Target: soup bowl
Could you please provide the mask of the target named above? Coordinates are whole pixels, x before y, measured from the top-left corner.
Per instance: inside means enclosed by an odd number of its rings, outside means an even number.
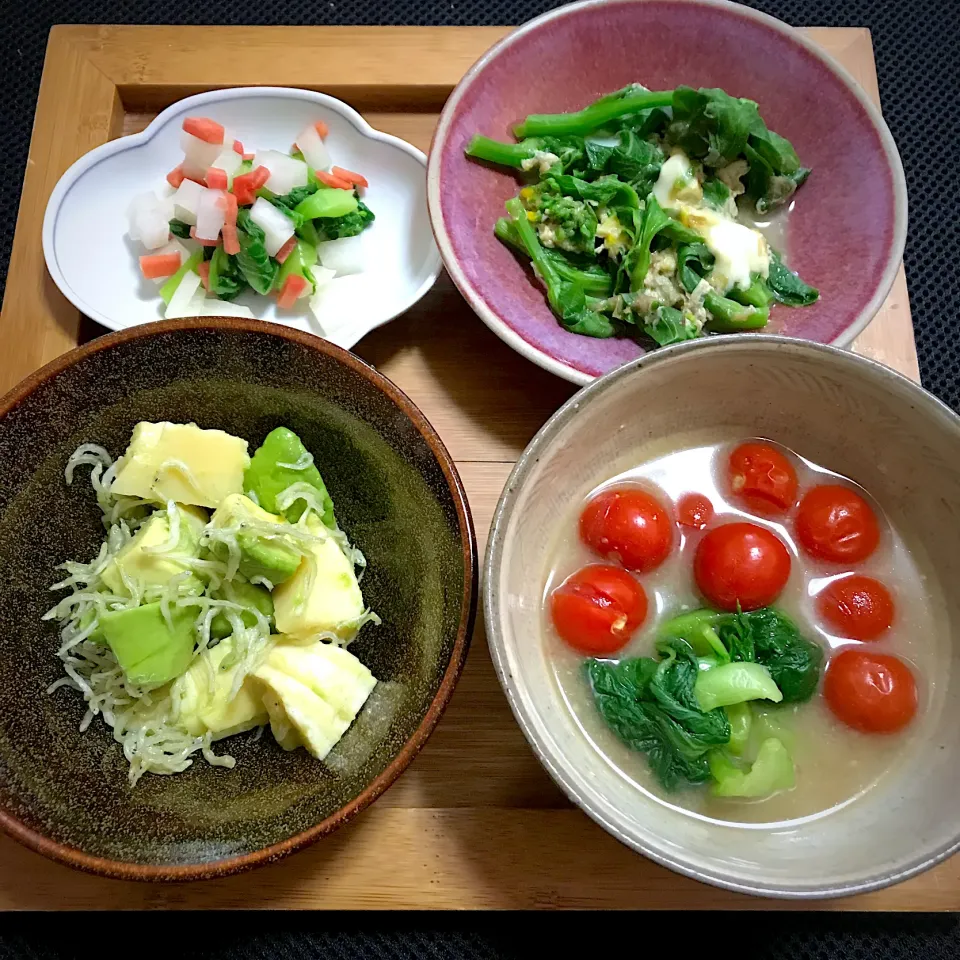
[[[739,335],[672,347],[618,368],[577,393],[552,417],[529,445],[508,481],[496,512],[485,562],[484,604],[489,645],[499,677],[518,722],[540,760],[566,794],[608,832],[639,852],[688,876],[742,892],[790,898],[830,897],[867,891],[897,882],[942,861],[960,847],[960,824],[954,807],[960,781],[960,597],[953,585],[960,574],[960,418],[921,387],[882,365],[837,348],[772,336]],[[615,767],[584,733],[557,686],[542,614],[543,594],[561,522],[597,484],[622,469],[632,450],[679,447],[693,431],[700,437],[765,437],[787,446],[809,460],[859,483],[873,496],[902,538],[924,581],[938,666],[935,676],[920,677],[921,708],[896,763],[862,793],[823,812],[801,818],[767,823],[741,823],[709,817],[664,800]],[[816,775],[817,770],[801,769],[797,776]]]
[[[450,698],[465,658],[475,610],[475,541],[465,494],[451,459],[433,429],[397,387],[350,353],[309,334],[256,321],[204,318],[144,325],[97,339],[42,368],[0,400],[0,707],[5,718],[0,735],[0,827],[30,848],[71,866],[124,879],[177,880],[223,876],[280,858],[328,834],[357,815],[400,775],[428,738]],[[96,442],[116,456],[127,446],[133,426],[140,420],[185,422],[225,430],[258,446],[277,425],[295,430],[320,466],[343,529],[368,559],[363,596],[383,624],[365,628],[350,649],[380,681],[358,718],[322,764],[300,749],[285,753],[270,736],[239,735],[218,744],[237,759],[233,770],[210,766],[197,757],[187,771],[171,776],[145,775],[131,790],[124,755],[99,716],[81,733],[86,704],[74,689],[47,690],[62,674],[57,626],[40,618],[55,600],[49,586],[63,577],[56,567],[67,559],[95,557],[104,534],[93,492],[84,475],[67,487],[63,465],[79,443]]]

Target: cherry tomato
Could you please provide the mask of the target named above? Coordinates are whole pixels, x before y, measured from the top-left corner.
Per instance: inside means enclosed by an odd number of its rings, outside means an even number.
[[[551,595],[551,612],[554,625],[558,633],[571,647],[585,654],[598,655],[613,653],[622,647],[645,618],[647,611],[647,598],[641,585],[629,574],[619,567],[602,564],[592,564],[584,567],[565,580]]]
[[[853,575],[830,583],[817,597],[816,605],[819,615],[838,635],[856,640],[867,641],[875,640],[891,626],[894,615],[894,604],[890,592],[881,582],[863,575]]]
[[[788,458],[777,448],[767,443],[757,442],[748,442],[740,445],[731,453],[729,461],[729,481],[732,492],[756,512],[766,515],[781,514],[793,507],[796,502],[798,486],[796,471]]]
[[[808,554],[819,559],[839,563],[859,563],[872,554],[879,542],[879,527],[873,510],[864,498],[848,487],[832,484],[814,486],[801,498],[796,519],[796,532],[800,545]]]
[[[838,719],[854,729],[870,733],[890,733],[898,731],[908,724],[916,713],[918,700],[916,683],[910,668],[900,659],[892,655],[878,654],[857,649],[845,649],[832,658],[826,671],[823,690],[827,704]]]
[[[659,566],[669,554],[673,541],[673,529],[666,507],[647,492],[637,489],[621,488],[600,493],[587,504],[580,517],[579,528],[581,540],[596,552],[607,559],[619,561],[628,569],[646,573]]]
[[[790,555],[782,542],[769,530],[749,522],[733,522],[716,527],[705,535],[698,545],[694,560],[694,572],[697,585],[704,597],[713,605],[721,610],[736,611],[738,605],[744,610],[752,610],[768,605],[779,595],[789,576],[791,565]]]
[[[690,527],[697,530],[701,530],[705,528],[714,515],[713,505],[707,497],[701,494],[693,493],[687,493],[682,496],[677,504],[677,521],[680,525]]]

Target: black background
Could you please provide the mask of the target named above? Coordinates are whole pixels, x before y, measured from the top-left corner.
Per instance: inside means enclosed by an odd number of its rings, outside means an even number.
[[[960,927],[955,917],[926,915],[737,914],[695,917],[665,914],[399,916],[203,914],[104,917],[19,915],[0,922],[0,960],[78,957],[101,953],[173,957],[177,960],[252,960],[260,958],[354,960],[425,958],[484,959],[653,954],[672,960],[688,955],[797,960],[890,960],[960,958]],[[960,214],[956,169],[960,150],[960,2],[943,0],[755,0],[748,4],[799,26],[867,26],[873,33],[883,112],[899,147],[906,172],[911,217],[905,259],[923,385],[960,411]],[[16,4],[0,0],[0,114],[3,118],[0,187],[0,288],[5,280],[48,30],[54,23],[323,24],[491,25],[520,23],[558,4],[534,0],[209,0],[204,4],[170,0],[39,0]],[[850,270],[856,270],[856,251],[850,251]],[[571,949],[574,935],[584,947]],[[255,875],[249,889],[256,895]]]

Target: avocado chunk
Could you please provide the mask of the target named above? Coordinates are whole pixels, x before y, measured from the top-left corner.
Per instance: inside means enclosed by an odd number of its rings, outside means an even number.
[[[233,494],[225,498],[214,514],[210,524],[213,530],[236,530],[235,540],[240,553],[239,572],[248,579],[262,577],[275,585],[289,579],[296,571],[300,564],[302,553],[289,537],[284,536],[282,528],[287,525],[282,517],[269,513],[242,494]],[[222,558],[227,555],[227,545],[215,541],[214,551]]]
[[[268,723],[268,715],[262,700],[260,683],[250,675],[244,679],[235,695],[231,695],[238,671],[245,669],[242,661],[233,661],[234,649],[232,639],[226,639],[201,653],[173,688],[173,694],[179,703],[178,723],[192,736],[201,736],[209,732],[213,739],[220,739]]]
[[[141,422],[134,427],[130,444],[117,464],[116,477],[111,489],[113,494],[133,496],[161,503],[169,501],[207,507],[217,507],[228,494],[242,492],[244,474],[250,464],[247,441],[215,429],[205,430],[194,424],[157,423]]]
[[[170,607],[172,631],[163,616],[160,601],[133,608],[105,613],[100,618],[101,629],[119,664],[130,682],[141,685],[159,685],[174,679],[185,671],[190,664],[195,644],[194,626],[196,609]]]
[[[245,607],[253,607],[265,616],[273,625],[274,605],[270,592],[259,586],[240,581],[229,581],[217,593],[217,598],[229,600]],[[232,635],[233,629],[229,618],[221,611],[212,619],[210,628],[212,638],[221,640]],[[244,611],[239,616],[246,627],[253,627],[256,623],[256,618],[252,613]]]
[[[321,633],[331,632],[348,641],[356,632],[356,621],[364,614],[365,606],[352,563],[332,536],[327,536],[323,539],[309,544],[309,557],[304,557],[295,575],[273,591],[276,625],[279,632],[301,639],[310,639]],[[321,536],[327,532],[322,524],[312,516],[306,522],[308,531]]]
[[[336,527],[333,504],[323,480],[301,440],[295,433],[284,427],[278,427],[269,433],[254,455],[244,477],[244,489],[248,494],[252,492],[261,506],[272,513],[280,512],[277,505],[277,496],[292,485],[303,482],[316,492],[317,500],[322,506],[322,521],[332,529]],[[290,522],[298,521],[306,508],[303,500],[296,500],[283,513]]]
[[[179,516],[179,538],[176,548],[168,553],[153,552],[167,543],[170,535],[169,519],[166,510],[158,510],[143,523],[133,538],[104,570],[101,577],[105,585],[115,594],[124,595],[129,594],[123,578],[139,583],[140,588],[165,585],[174,577],[190,569],[184,561],[199,557],[199,540],[207,522],[206,512],[196,507],[176,505]],[[198,594],[203,592],[203,583],[192,573],[180,588],[182,593]]]

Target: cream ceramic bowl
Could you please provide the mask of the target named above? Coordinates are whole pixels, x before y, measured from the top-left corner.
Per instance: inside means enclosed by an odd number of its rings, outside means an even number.
[[[858,893],[892,884],[928,868],[960,849],[960,631],[960,553],[960,418],[920,387],[881,365],[836,348],[777,337],[742,335],[692,342],[660,351],[613,371],[581,390],[538,433],[516,466],[497,509],[486,555],[484,598],[489,643],[500,680],[521,727],[544,766],[573,801],[615,837],[658,862],[697,879],[746,893],[793,898],[816,898]],[[938,675],[918,723],[925,724],[904,761],[857,800],[821,815],[778,824],[744,825],[710,820],[658,800],[615,771],[585,737],[560,698],[541,638],[541,599],[549,553],[559,522],[604,475],[604,465],[622,463],[624,454],[692,430],[732,432],[769,437],[862,484],[875,497],[904,536],[942,609],[936,613],[949,670]]]

